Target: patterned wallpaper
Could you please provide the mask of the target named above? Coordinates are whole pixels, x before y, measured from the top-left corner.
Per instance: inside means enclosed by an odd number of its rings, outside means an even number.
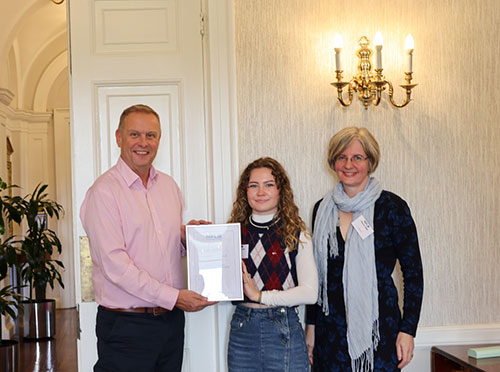
[[[428,326],[500,323],[500,231],[498,227],[500,212],[500,132],[499,77],[497,21],[500,17],[500,2],[496,0],[391,1],[299,0],[235,0],[237,91],[239,131],[239,159],[241,168],[254,159],[265,155],[277,158],[288,170],[302,217],[310,224],[312,205],[334,186],[336,180],[326,165],[326,149],[330,136],[347,125],[366,126],[378,139],[382,152],[381,164],[375,174],[385,188],[398,194],[409,203],[418,228],[425,273],[425,295],[420,325]],[[403,82],[403,46],[406,35],[411,32],[415,40],[414,65],[414,101],[401,110],[393,108],[384,97],[380,106],[365,110],[357,100],[348,108],[342,108],[336,100],[331,63],[333,34],[338,31],[344,39],[343,62],[347,77],[354,75],[357,61],[355,55],[359,38],[365,34],[370,40],[378,29],[384,36],[384,74],[396,86]],[[397,99],[403,100],[403,93],[398,86]]]

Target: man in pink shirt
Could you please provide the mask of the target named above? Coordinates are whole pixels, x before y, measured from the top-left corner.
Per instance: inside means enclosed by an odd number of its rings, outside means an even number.
[[[98,356],[94,371],[181,371],[184,339],[184,311],[198,311],[215,303],[194,292],[184,289],[184,279],[181,258],[184,253],[185,228],[182,224],[182,200],[179,188],[171,177],[156,170],[152,165],[157,152],[161,135],[159,116],[153,109],[144,105],[134,105],[123,111],[116,134],[117,143],[121,150],[121,155],[116,165],[99,177],[88,191],[80,211],[80,217],[89,239],[93,268],[93,284],[96,300],[99,305],[96,325]],[[189,221],[195,225],[206,221]]]

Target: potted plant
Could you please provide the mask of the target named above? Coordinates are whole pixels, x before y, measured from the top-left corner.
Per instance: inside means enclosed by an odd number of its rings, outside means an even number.
[[[12,244],[13,237],[7,237],[4,241],[2,238],[5,232],[5,227],[12,221],[20,224],[21,218],[20,206],[22,199],[18,197],[11,197],[7,195],[0,195],[0,283],[3,283],[7,276],[10,267],[15,267],[17,260],[17,253],[16,249]],[[14,340],[6,340],[2,339],[2,319],[0,319],[0,370],[4,371],[13,372],[18,371],[19,360],[18,342]],[[14,291],[11,285],[6,285],[0,288],[0,318],[8,315],[15,319],[19,313],[22,313],[22,306],[20,302],[22,296]],[[0,178],[0,193],[9,188],[5,182]]]
[[[64,212],[63,207],[55,201],[49,199],[46,190],[48,185],[39,184],[32,193],[22,199],[22,216],[27,224],[27,229],[22,239],[17,241],[22,255],[20,266],[21,279],[29,286],[29,300],[23,301],[24,311],[22,326],[24,338],[31,338],[35,339],[52,337],[55,333],[55,300],[46,298],[47,284],[53,289],[56,281],[64,288],[61,275],[59,270],[64,268],[63,262],[51,257],[55,253],[61,254],[62,248],[61,243],[56,233],[47,227],[47,219],[52,217],[59,219]]]

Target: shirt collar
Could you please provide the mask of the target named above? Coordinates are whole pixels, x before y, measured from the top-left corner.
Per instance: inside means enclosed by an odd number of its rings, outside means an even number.
[[[125,162],[120,156],[117,163],[117,169],[119,173],[124,179],[128,187],[131,187],[134,183],[138,183],[142,185],[142,182],[140,178]],[[148,182],[148,186],[155,182],[158,176],[158,174],[154,166],[151,166],[149,173]]]

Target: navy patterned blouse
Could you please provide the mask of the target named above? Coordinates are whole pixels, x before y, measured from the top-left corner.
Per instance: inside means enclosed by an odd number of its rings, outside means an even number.
[[[415,336],[421,309],[423,293],[423,279],[421,259],[416,228],[409,209],[405,201],[391,192],[383,191],[375,204],[374,223],[376,267],[378,283],[379,301],[379,329],[381,338],[375,353],[374,372],[388,372],[399,371],[395,344],[398,332],[403,332]],[[338,257],[329,257],[327,278],[328,286],[329,315],[325,316],[318,304],[307,306],[306,322],[315,326],[314,371],[343,372],[351,372],[351,363],[348,351],[346,331],[347,326],[343,293],[342,277],[344,260],[344,241],[338,227],[337,234],[339,253]],[[391,276],[397,260],[399,261],[403,275],[404,287],[403,316],[398,305],[398,294]],[[313,222],[319,205],[318,201],[313,210]]]

